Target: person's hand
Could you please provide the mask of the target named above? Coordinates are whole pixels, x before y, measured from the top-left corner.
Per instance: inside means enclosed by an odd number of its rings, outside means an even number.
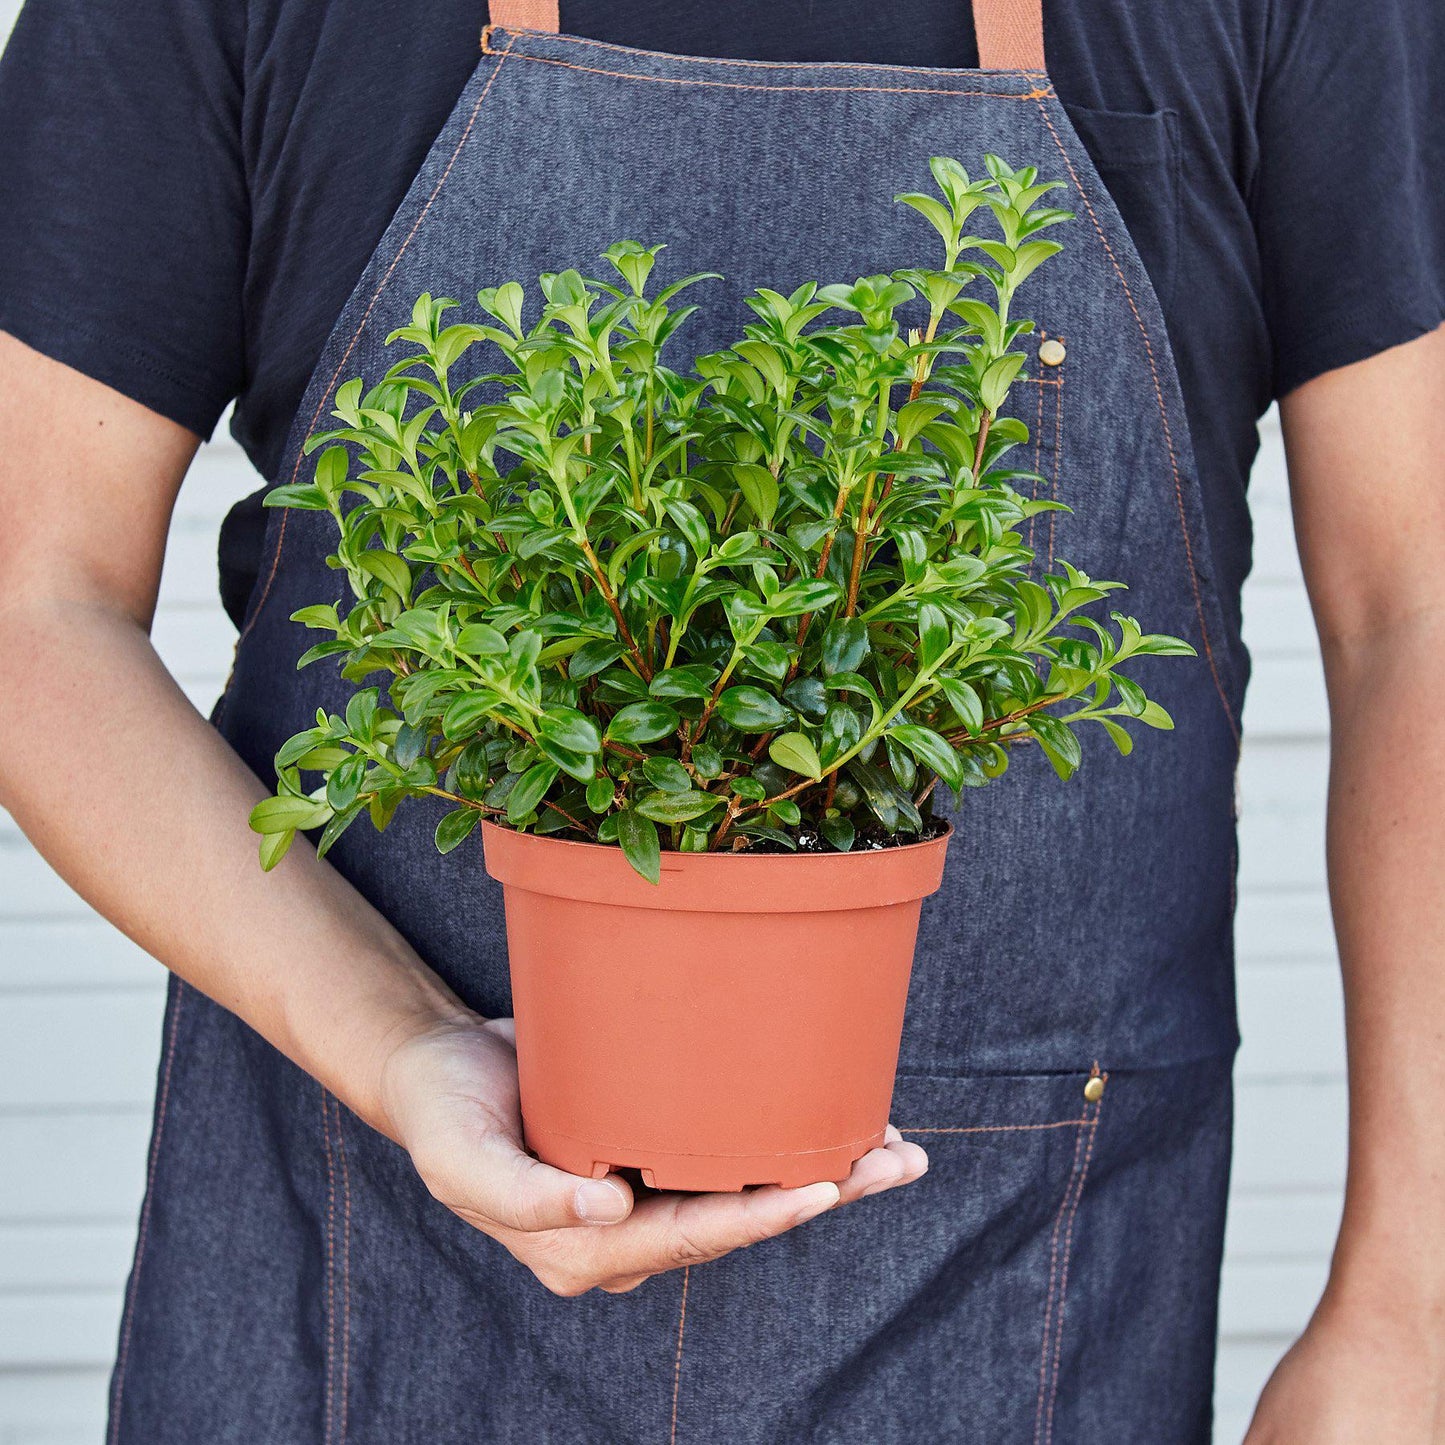
[[[384,1065],[381,1093],[389,1134],[407,1150],[430,1193],[463,1220],[500,1242],[552,1292],[569,1298],[597,1288],[616,1293],[632,1289],[654,1274],[710,1260],[780,1234],[832,1208],[917,1179],[927,1170],[927,1154],[890,1128],[887,1143],[862,1157],[842,1186],[824,1182],[792,1190],[769,1186],[732,1194],[655,1194],[638,1200],[623,1178],[585,1179],[543,1164],[524,1151],[512,1020],[478,1021],[437,1025],[397,1046]]]
[[[1445,1374],[1440,1319],[1424,1319],[1397,1299],[1376,1307],[1364,1301],[1348,1305],[1327,1295],[1304,1334],[1281,1360],[1263,1392],[1244,1445],[1445,1445]]]

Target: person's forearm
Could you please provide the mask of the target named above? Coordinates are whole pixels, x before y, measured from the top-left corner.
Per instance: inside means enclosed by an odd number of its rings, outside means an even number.
[[[377,1090],[381,1064],[390,1047],[409,1032],[463,1011],[461,1005],[378,912],[301,841],[275,872],[262,874],[247,814],[267,791],[180,691],[133,618],[88,601],[30,602],[0,609],[0,662],[7,684],[0,705],[0,798],[52,865],[88,901],[177,974],[239,1016],[375,1126],[388,1129]]]
[[[1445,994],[1445,677],[1438,660],[1445,652],[1445,613],[1425,612],[1393,620],[1384,631],[1325,640],[1332,727],[1328,844],[1330,887],[1345,983],[1350,1073],[1350,1154],[1345,1214],[1330,1285],[1335,1296],[1445,1319]]]

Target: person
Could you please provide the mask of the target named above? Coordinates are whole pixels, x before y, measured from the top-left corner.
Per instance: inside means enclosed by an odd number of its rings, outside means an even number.
[[[1224,0],[1187,8],[1151,0],[1015,0],[664,5],[647,0],[494,3],[492,32],[479,4],[439,4],[28,0],[0,68],[0,656],[0,799],[63,877],[173,971],[147,1193],[112,1387],[111,1441],[675,1440],[1207,1440],[1229,1122],[1231,784],[1247,661],[1238,632],[1256,419],[1276,397],[1332,712],[1329,871],[1348,1005],[1351,1125],[1347,1204],[1326,1292],[1261,1399],[1248,1444],[1445,1440],[1444,1053],[1442,730],[1438,561],[1445,538],[1445,226],[1441,19],[1428,0]],[[233,431],[263,477],[280,480],[331,384],[379,362],[379,339],[434,272],[479,286],[569,263],[601,223],[657,222],[682,258],[747,273],[817,257],[863,268],[847,226],[817,222],[831,198],[891,176],[911,190],[935,139],[980,157],[1011,126],[1012,159],[1068,180],[1081,228],[1056,330],[1069,361],[1025,416],[1044,478],[1126,498],[1139,586],[1204,651],[1178,716],[1191,750],[1138,810],[1146,836],[1130,839],[1088,769],[1051,824],[1063,862],[1130,864],[1079,883],[1062,867],[1047,913],[1004,912],[967,945],[958,911],[924,927],[897,1104],[918,1110],[840,1184],[680,1198],[564,1175],[523,1152],[503,958],[469,959],[468,936],[498,908],[472,863],[419,862],[398,885],[382,851],[293,852],[266,878],[245,821],[303,694],[289,678],[299,648],[284,599],[323,578],[322,551],[247,500],[220,537],[221,594],[245,635],[216,725],[196,714],[148,642],[170,511],[194,450],[234,400]]]

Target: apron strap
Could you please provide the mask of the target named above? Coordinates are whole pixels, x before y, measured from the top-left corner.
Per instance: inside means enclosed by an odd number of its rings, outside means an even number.
[[[490,0],[488,9],[490,24],[510,31],[527,30],[558,33],[560,28],[558,0]]]
[[[1045,67],[1043,35],[1042,0],[971,0],[981,69],[1043,71]],[[507,30],[559,31],[559,0],[492,0],[489,7],[491,23]]]
[[[1045,71],[1042,0],[971,0],[981,70]]]

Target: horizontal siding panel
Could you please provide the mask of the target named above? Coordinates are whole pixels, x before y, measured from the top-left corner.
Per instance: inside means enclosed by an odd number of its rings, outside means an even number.
[[[1235,1189],[1255,1193],[1271,1191],[1337,1191],[1342,1189],[1345,1169],[1347,1098],[1343,1079],[1273,1081],[1241,1081],[1236,1092],[1235,1162],[1233,1180]]]
[[[1233,1337],[1285,1337],[1299,1330],[1310,1316],[1322,1292],[1328,1272],[1328,1258],[1306,1261],[1239,1261],[1226,1264],[1223,1274],[1220,1304],[1220,1333]]]
[[[0,1370],[0,1441],[5,1445],[98,1445],[103,1438],[109,1382],[109,1366],[103,1367],[12,1371]]]
[[[1218,1359],[1214,1445],[1242,1445],[1259,1393],[1290,1342],[1285,1337],[1255,1340],[1239,1340],[1226,1337],[1221,1341]]]
[[[1233,1262],[1319,1261],[1328,1257],[1333,1247],[1341,1213],[1341,1200],[1335,1192],[1275,1192],[1258,1194],[1236,1191],[1231,1201],[1226,1240],[1226,1258]]]
[[[10,922],[95,916],[86,903],[24,842],[15,837],[0,840],[0,930],[7,930]]]
[[[112,1113],[0,1114],[0,1156],[8,1166],[0,1172],[0,1223],[56,1223],[90,1221],[135,1225],[143,1192],[151,1113],[148,1109],[118,1110]]]
[[[1331,967],[1296,963],[1267,970],[1242,971],[1239,980],[1239,1005],[1244,1041],[1237,1061],[1237,1077],[1242,1081],[1288,1077],[1341,1079],[1345,1068],[1345,1039],[1342,992],[1338,972]]]
[[[1328,898],[1322,883],[1316,887],[1287,891],[1257,888],[1251,875],[1240,879],[1236,926],[1238,956],[1243,967],[1256,967],[1308,959],[1335,959],[1337,953]]]
[[[1243,723],[1244,738],[1319,738],[1327,735],[1327,709],[1322,665],[1316,659],[1280,658],[1256,670],[1250,685]]]
[[[95,990],[81,995],[34,993],[13,995],[0,1010],[0,1096],[8,1110],[147,1107],[153,1095],[163,1007],[163,990]]]
[[[182,683],[204,681],[224,676],[229,670],[235,649],[237,634],[229,619],[216,608],[174,608],[158,612],[152,629],[152,641],[169,671]]]
[[[76,990],[88,988],[138,987],[159,990],[164,987],[164,969],[144,951],[99,916],[87,913],[66,921],[43,923],[9,923],[0,934],[0,993],[18,990]]]
[[[1269,579],[1261,577],[1253,580],[1246,586],[1243,596],[1244,627],[1256,669],[1277,658],[1296,658],[1317,659],[1319,655],[1317,635],[1307,595],[1301,578]]]
[[[135,1241],[134,1224],[114,1222],[64,1225],[46,1223],[17,1225],[0,1223],[0,1295],[55,1290],[106,1292],[122,1288],[129,1272]]]
[[[114,1358],[123,1303],[121,1288],[101,1291],[49,1291],[0,1294],[0,1368],[15,1369],[42,1367],[57,1361],[102,1368]]]

